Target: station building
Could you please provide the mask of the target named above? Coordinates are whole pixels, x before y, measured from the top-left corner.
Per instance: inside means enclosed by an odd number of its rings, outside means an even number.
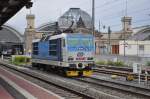
[[[32,47],[32,44],[30,44],[34,38],[35,39],[42,38],[43,35],[49,33],[53,33],[60,29],[61,32],[78,33],[76,32],[88,33],[92,34],[92,19],[90,15],[86,12],[82,10],[79,8],[70,8],[69,10],[65,12],[62,16],[60,16],[56,22],[48,22],[44,24],[43,24],[37,28],[34,27],[34,15],[27,15],[27,27],[25,30],[25,45],[27,45],[26,50],[28,52],[30,52]],[[135,36],[140,34],[141,36],[146,35],[143,37],[147,38],[150,36],[146,33],[149,32],[150,27],[142,27],[132,28],[132,17],[125,16],[127,17],[122,17],[121,21],[122,23],[122,29],[119,31],[113,32],[109,35],[108,33],[103,33],[96,31],[95,32],[95,39],[96,55],[106,54],[110,54],[121,55],[122,49],[120,49],[120,42],[124,40],[125,38],[126,42]],[[136,40],[138,40],[137,38]],[[140,39],[139,40],[140,42]]]
[[[149,57],[150,56],[149,49],[150,51],[150,46],[148,42],[150,41],[150,25],[143,26],[132,28],[132,17],[126,17],[128,16],[121,18],[122,25],[122,29],[119,31],[108,33],[102,33],[98,36],[96,36],[96,54],[99,55],[104,55],[102,54],[111,55],[124,55],[124,54],[128,56],[128,55],[135,56],[146,56],[146,53]]]
[[[120,41],[119,43],[120,47],[119,45],[119,52],[120,50],[119,54],[122,55],[124,55],[124,50],[126,55],[131,55],[143,57],[150,57],[150,26],[144,26],[142,27],[138,27],[133,29],[134,31],[132,35],[125,41],[126,45],[124,47],[124,41]]]
[[[32,14],[26,15],[27,25],[25,29],[24,35],[23,35],[13,28],[9,26],[4,25],[3,28],[4,29],[0,31],[0,52],[12,52],[13,54],[30,53],[31,53],[32,49],[32,41],[35,39],[40,39],[46,34],[54,33],[59,32],[77,33],[80,32],[84,33],[88,33],[92,34],[92,19],[90,15],[86,12],[82,10],[79,8],[70,8],[69,10],[65,12],[62,16],[60,16],[56,22],[48,22],[36,28],[35,25],[35,16]],[[123,50],[120,42],[121,42],[125,39],[127,43],[129,41],[127,40],[139,41],[137,42],[149,40],[150,36],[150,26],[146,26],[142,27],[132,28],[132,18],[130,17],[124,17],[121,19],[122,23],[122,28],[120,31],[112,32],[111,34],[105,33],[103,33],[95,31],[95,42],[96,52],[94,52],[98,55],[105,54],[113,54],[122,55]],[[144,44],[143,42],[139,44]]]

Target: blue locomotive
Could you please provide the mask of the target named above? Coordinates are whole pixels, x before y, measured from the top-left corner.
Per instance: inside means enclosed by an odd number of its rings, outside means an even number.
[[[62,34],[53,35],[45,36],[47,37],[38,40],[34,40],[33,42],[32,57],[32,64],[33,66],[37,66],[41,68],[58,71],[64,74],[69,77],[78,76],[88,76],[92,75],[92,68],[94,65],[95,46],[94,42],[94,38],[91,34],[73,33],[60,33]]]

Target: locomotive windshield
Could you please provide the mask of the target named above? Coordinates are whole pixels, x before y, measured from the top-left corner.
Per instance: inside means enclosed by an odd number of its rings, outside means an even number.
[[[75,37],[72,36],[70,37],[67,38],[67,43],[68,47],[67,45],[68,51],[93,51],[94,49],[93,37],[91,36],[73,36]]]

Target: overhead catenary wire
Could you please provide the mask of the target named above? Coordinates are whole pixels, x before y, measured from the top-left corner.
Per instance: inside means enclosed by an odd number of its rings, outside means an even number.
[[[108,13],[108,11],[111,11],[111,10],[107,10],[107,11],[103,12],[103,17],[105,17],[111,15],[112,16],[112,15],[118,15],[118,14],[122,14],[123,13],[123,11],[126,11],[123,9],[118,11],[118,12]],[[133,12],[138,12],[138,10],[135,10],[136,11],[128,10],[128,14],[134,13]],[[149,7],[148,8],[143,8],[143,10],[140,11],[144,11],[145,10],[145,11],[147,10],[150,9]],[[130,8],[130,9],[137,9],[137,8],[134,8],[135,6]],[[105,14],[105,13],[107,13]],[[105,16],[104,16],[105,15]]]
[[[149,14],[144,12],[145,11],[150,11],[150,8],[145,8],[147,9],[143,9],[134,11],[128,12],[128,14],[131,13],[133,13],[129,16],[131,16],[143,13],[145,13],[145,16],[147,14]],[[119,18],[119,20],[122,16],[123,18],[123,15],[116,14],[116,15],[110,17],[104,16],[105,17],[100,19],[105,19],[105,21],[114,20]],[[137,13],[137,12],[138,12],[139,13]],[[144,15],[144,14],[143,14],[143,15]]]
[[[104,11],[104,13],[102,15],[99,15],[102,16],[102,18],[99,17],[99,16],[96,16],[96,18],[97,20],[101,20],[101,23],[105,23],[107,21],[111,20],[111,21],[116,19],[117,20],[120,17],[121,18],[121,16],[123,16],[124,9],[121,10],[122,10],[116,13],[115,11],[114,14],[112,13],[109,14],[109,11],[111,11],[113,7],[113,6],[118,6],[120,4],[125,3],[121,1],[124,1],[124,0],[108,0],[106,2],[104,2],[102,4],[99,4],[98,6],[96,2],[95,8],[96,8],[96,12],[99,12],[99,11]],[[78,2],[78,0],[76,0],[77,3],[71,4],[71,5],[78,5],[78,6],[82,6],[82,7],[87,4],[87,2],[91,2],[92,0],[87,0],[83,2]],[[148,11],[148,9],[147,10],[138,10],[134,12],[133,10],[130,11],[130,10],[128,10],[128,14],[132,13],[132,16],[133,14],[136,14],[136,12],[138,12],[139,11],[139,13],[137,13],[137,14],[142,13],[142,11]],[[71,3],[72,2],[72,0],[66,0],[67,1],[67,4],[70,4],[68,2],[70,2]],[[111,15],[111,17],[107,18],[106,16],[103,16],[107,14],[108,16]],[[130,0],[130,2],[136,1],[135,0]],[[130,9],[131,8],[131,6],[128,7],[128,9]],[[34,0],[34,1],[37,1],[37,0]],[[113,14],[114,16],[112,17]],[[110,7],[111,9],[109,9]],[[106,9],[106,11],[104,11]],[[118,11],[118,9],[116,11]],[[104,14],[105,12],[106,14]],[[99,0],[96,0],[99,1]],[[91,11],[91,8],[90,8]],[[105,20],[102,19],[105,19]],[[135,8],[134,6],[133,6]],[[120,14],[118,15],[118,14]],[[103,21],[105,21],[103,22]],[[79,0],[80,1],[80,0]],[[146,1],[146,0],[145,0]],[[112,7],[112,8],[111,8]],[[146,14],[147,14],[147,13]],[[116,14],[116,15],[115,15]],[[101,26],[102,26],[102,25]]]
[[[104,19],[103,23],[110,20],[112,23],[112,19],[114,22],[114,20],[122,17],[123,15],[122,16],[123,11],[124,10],[118,12],[121,14],[118,15],[117,13],[116,15],[112,17],[112,16],[108,18],[106,17],[108,16],[104,16],[103,21]],[[129,13],[128,11],[128,14],[131,13],[132,16],[136,14],[145,13],[144,15],[148,14],[146,13],[148,12],[144,13],[146,12],[144,11],[149,11],[150,9],[150,8],[143,8],[145,9],[136,10],[132,11],[131,9]],[[121,26],[121,24],[116,24],[111,27],[114,27]],[[134,23],[138,23],[139,21],[138,22],[134,22]],[[127,12],[125,12],[126,14],[127,14]],[[127,7],[126,8],[127,10]],[[107,11],[106,12],[107,14]],[[101,20],[102,20],[102,19],[101,18]],[[147,24],[148,24],[148,23],[147,22]]]
[[[96,8],[96,12],[107,12],[107,13],[112,10],[116,10],[112,8],[115,8],[112,6],[116,6],[114,7],[118,6],[116,5],[118,3],[115,3],[115,5],[113,5],[114,3],[111,4],[106,5],[108,6],[100,7],[94,7]],[[135,4],[133,4],[133,7],[128,6],[128,12],[129,10],[130,9],[138,9],[136,8],[135,8]],[[121,6],[125,5],[124,4],[124,2],[120,2],[118,5]],[[136,6],[140,6],[144,3],[145,5],[145,3],[149,3],[149,0],[148,2],[144,2],[141,4],[136,5]],[[135,0],[130,0],[130,3],[128,0],[128,5]],[[125,11],[125,8],[123,8],[121,9]],[[122,1],[124,0],[120,0],[118,1]],[[120,5],[120,3],[121,3],[121,4]],[[109,8],[108,9],[108,7],[109,7]]]
[[[105,20],[114,19],[116,16],[116,18],[124,16],[122,15],[123,11],[119,11],[118,13],[110,14],[109,14],[106,16],[101,17],[101,19],[107,19]],[[132,16],[136,14],[145,13],[145,11],[146,11],[150,10],[150,8],[146,8],[142,9],[133,11],[128,11],[128,14],[132,15]],[[112,16],[113,15],[115,16]],[[107,16],[108,16],[108,17],[107,18]]]
[[[118,2],[123,3],[125,2],[119,2],[123,0],[110,0],[102,4],[95,7],[96,8],[105,8],[107,6],[112,6],[113,4],[117,4]],[[85,5],[87,3],[83,2],[78,5],[83,5],[81,4]],[[120,11],[118,12],[121,13],[124,11],[122,10]],[[110,10],[108,10],[104,12],[106,12],[106,13]],[[134,1],[135,0],[131,0],[130,2]],[[90,1],[85,1],[88,2]],[[130,13],[129,11],[128,13]],[[118,14],[117,12],[116,14]],[[71,2],[71,1],[70,0],[70,2]],[[110,14],[109,13],[109,15],[110,15]],[[120,16],[121,16],[121,15],[120,14]],[[104,15],[104,17],[105,17],[105,16]]]
[[[142,20],[137,20],[132,22],[133,24],[136,23],[146,22],[150,22],[150,19],[140,19]],[[122,25],[120,24],[115,24],[113,25],[109,26],[111,27],[116,27]],[[150,25],[150,24],[149,23],[149,25]]]
[[[138,13],[141,12],[145,11],[150,10],[149,6],[148,8],[146,8],[135,10],[134,11],[130,10],[129,9],[128,14],[132,14],[138,12]],[[112,15],[119,16],[121,16],[118,14],[122,14],[124,10],[119,10],[118,12],[110,13],[109,13],[102,17],[106,17],[111,15],[112,17]],[[106,11],[106,13],[107,13],[107,12]],[[104,12],[104,14],[105,14],[105,13]]]
[[[120,0],[112,0],[112,1],[108,1],[104,3],[102,5],[99,5],[99,6],[95,6],[95,9],[97,9],[102,7],[105,6],[104,8],[109,5],[112,5],[114,3],[117,3],[113,1],[120,1]],[[86,10],[91,10],[88,8]],[[95,10],[96,12],[97,10]],[[85,3],[84,4],[85,4]],[[105,5],[106,5],[106,6]]]
[[[108,12],[112,10],[113,7],[111,5],[110,7],[112,7],[111,9],[108,9],[108,8],[104,10],[101,9],[99,10],[96,11],[104,11],[103,14],[106,13],[110,13]],[[125,11],[125,9],[121,9],[123,10],[119,11],[119,13],[123,13],[121,12]],[[130,8],[131,9],[135,9],[135,5],[134,7]],[[140,4],[138,5],[136,6],[138,6],[142,5]],[[112,14],[111,12],[109,15]],[[131,0],[133,1],[135,0]],[[123,1],[122,3],[124,3]],[[105,8],[104,6],[103,8]],[[127,8],[129,9],[129,7]],[[131,10],[127,10],[129,11]],[[116,14],[118,14],[117,12]],[[121,1],[122,0],[120,0],[120,1]],[[131,2],[131,1],[130,0],[130,2]],[[147,3],[148,3],[148,2],[147,1]],[[95,8],[96,8],[96,7],[95,6]],[[137,9],[137,8],[136,7],[136,9]]]

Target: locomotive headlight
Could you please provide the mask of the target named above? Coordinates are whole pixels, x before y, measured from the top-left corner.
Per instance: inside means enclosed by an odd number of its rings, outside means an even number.
[[[85,64],[85,67],[89,66],[87,65],[89,64]]]
[[[71,61],[75,59],[73,57],[69,57],[68,60],[69,61]]]
[[[79,68],[82,68],[83,66],[82,62],[81,64],[80,62],[78,65]]]

